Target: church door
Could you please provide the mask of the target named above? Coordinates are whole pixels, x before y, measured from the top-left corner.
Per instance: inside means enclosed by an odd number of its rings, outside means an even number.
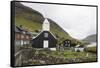
[[[49,44],[48,40],[44,40],[43,43],[43,48],[48,48]]]

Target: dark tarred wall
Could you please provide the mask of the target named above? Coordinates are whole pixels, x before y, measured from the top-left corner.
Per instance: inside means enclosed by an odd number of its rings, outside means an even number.
[[[44,31],[34,39],[32,41],[32,47],[37,48],[43,48],[43,42],[44,40],[48,40],[49,42],[49,48],[57,47],[56,46],[57,40],[53,37],[51,33],[47,31]],[[48,33],[48,37],[46,37],[48,38],[44,37],[44,33]]]

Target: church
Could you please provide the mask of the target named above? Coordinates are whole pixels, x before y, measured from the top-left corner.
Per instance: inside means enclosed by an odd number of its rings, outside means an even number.
[[[49,19],[45,19],[42,25],[42,30],[37,36],[32,39],[32,47],[37,48],[47,48],[54,49],[55,50],[57,42],[57,38],[50,32],[50,24],[48,20]]]

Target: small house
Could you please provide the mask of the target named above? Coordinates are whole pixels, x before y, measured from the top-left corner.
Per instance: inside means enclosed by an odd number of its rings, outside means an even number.
[[[26,30],[21,27],[15,26],[15,45],[25,45],[30,44],[30,40],[32,39],[32,34]]]
[[[78,44],[77,46],[76,44],[76,47],[74,49],[75,52],[83,52],[84,51],[84,47]]]
[[[70,51],[71,47],[70,49],[71,45],[71,40],[67,39],[65,40],[61,43],[58,45],[57,46],[57,50],[60,51],[66,51],[64,50],[69,51]]]
[[[71,41],[68,39],[67,39],[63,41],[63,46],[68,47],[72,46],[71,45]]]

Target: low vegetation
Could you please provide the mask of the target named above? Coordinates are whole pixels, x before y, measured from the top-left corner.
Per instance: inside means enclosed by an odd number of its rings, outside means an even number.
[[[95,57],[97,57],[95,53],[85,52],[69,52],[65,51],[61,52],[57,51],[51,51],[48,49],[41,49],[39,50],[35,48],[25,47],[21,47],[22,52],[20,53],[22,57],[21,61],[21,65],[33,65],[48,64],[54,64],[69,63],[73,63],[86,62],[90,62],[97,61],[97,58]]]
[[[97,47],[89,47],[85,49],[86,52],[97,53]]]

